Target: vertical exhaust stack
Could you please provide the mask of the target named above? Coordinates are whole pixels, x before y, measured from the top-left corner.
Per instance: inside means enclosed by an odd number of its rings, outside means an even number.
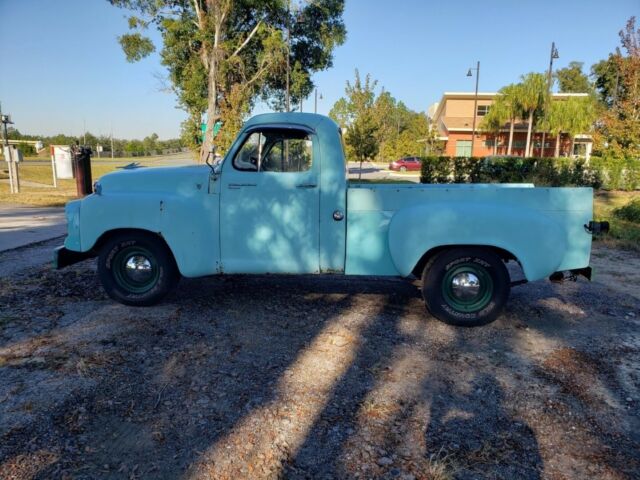
[[[91,157],[92,151],[90,147],[77,145],[72,147],[73,167],[76,179],[77,193],[78,197],[83,197],[92,193]]]

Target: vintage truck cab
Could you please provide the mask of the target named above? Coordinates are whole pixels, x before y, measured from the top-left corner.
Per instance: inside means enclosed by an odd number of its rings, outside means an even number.
[[[94,194],[65,206],[69,232],[63,246],[55,251],[55,265],[60,268],[88,257],[98,257],[98,274],[107,293],[117,301],[131,305],[151,305],[161,300],[180,278],[225,274],[332,274],[415,277],[422,278],[422,291],[428,309],[435,317],[452,324],[470,326],[488,323],[496,318],[506,303],[512,282],[504,262],[517,261],[527,281],[535,281],[567,271],[589,275],[593,194],[591,188],[536,188],[532,185],[468,184],[349,184],[340,128],[326,116],[302,113],[260,114],[247,122],[220,164],[169,168],[142,168],[123,170],[105,175],[96,183]]]

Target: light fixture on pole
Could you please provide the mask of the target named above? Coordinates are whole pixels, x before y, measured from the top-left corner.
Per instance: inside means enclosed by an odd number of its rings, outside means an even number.
[[[478,92],[480,69],[480,63],[478,60],[476,68],[469,68],[467,73],[467,77],[473,76],[472,70],[476,70],[475,96],[474,99],[473,120],[472,125],[472,130],[471,149],[470,156],[474,156],[474,147],[476,132],[477,103],[478,101]]]

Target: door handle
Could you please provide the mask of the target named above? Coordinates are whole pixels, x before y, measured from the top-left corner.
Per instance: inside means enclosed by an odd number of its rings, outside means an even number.
[[[300,184],[295,186],[298,188],[302,188],[307,189],[315,188],[318,186],[315,184]]]
[[[244,187],[256,187],[257,185],[258,184],[242,183],[232,183],[228,184],[228,186],[229,189],[238,189]]]

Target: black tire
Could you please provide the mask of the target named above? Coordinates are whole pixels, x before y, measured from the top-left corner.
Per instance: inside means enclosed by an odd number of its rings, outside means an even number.
[[[422,291],[427,308],[434,317],[450,325],[471,327],[485,325],[495,320],[504,308],[510,292],[510,277],[502,259],[492,251],[479,247],[470,247],[466,248],[455,248],[441,252],[427,262],[422,275]]]
[[[155,304],[162,300],[176,285],[179,279],[179,272],[173,256],[162,239],[150,233],[140,232],[132,232],[118,235],[108,240],[101,249],[98,258],[98,274],[104,289],[111,298],[123,304],[135,306],[147,306]]]

